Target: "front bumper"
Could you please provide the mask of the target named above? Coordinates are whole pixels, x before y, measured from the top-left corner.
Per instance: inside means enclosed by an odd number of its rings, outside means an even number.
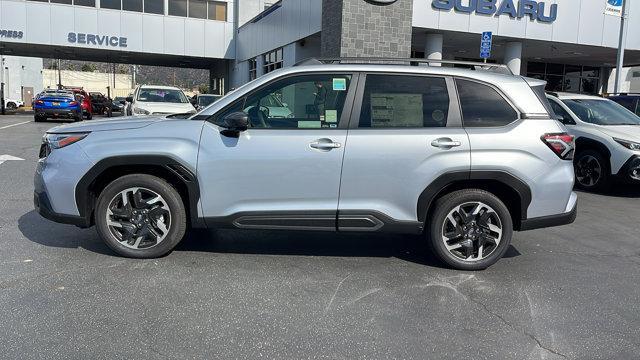
[[[34,208],[40,215],[49,220],[59,223],[67,224],[71,224],[79,227],[84,228],[90,227],[90,222],[86,219],[84,217],[71,215],[60,214],[53,211],[48,197],[46,192],[40,191],[39,193],[36,189],[34,192]]]
[[[616,177],[623,181],[631,183],[640,183],[640,155],[633,155],[628,159],[620,169],[616,175]]]
[[[90,226],[90,221],[83,217],[79,216],[56,213],[53,209],[45,188],[43,179],[38,171],[34,178],[34,208],[39,214],[45,218],[55,222],[75,225],[79,227],[85,228]]]

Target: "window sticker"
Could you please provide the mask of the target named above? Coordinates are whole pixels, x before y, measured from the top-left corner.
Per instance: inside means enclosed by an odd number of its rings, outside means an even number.
[[[304,120],[306,121],[298,121],[298,128],[321,128],[322,126],[322,122],[320,121],[308,121]]]
[[[335,123],[338,121],[337,116],[337,110],[325,110],[325,122],[330,123]]]
[[[423,111],[422,94],[400,93],[371,93],[371,127],[423,127]]]
[[[345,91],[347,87],[345,78],[333,78],[333,90],[336,91]]]

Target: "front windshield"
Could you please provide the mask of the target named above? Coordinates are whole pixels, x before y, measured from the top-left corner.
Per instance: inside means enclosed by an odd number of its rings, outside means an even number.
[[[640,125],[640,118],[622,106],[612,101],[605,99],[564,99],[563,102],[577,115],[579,119],[585,122],[598,125]]]
[[[140,90],[138,95],[137,100],[143,102],[149,102],[172,103],[187,103],[188,101],[185,95],[181,90],[169,89],[162,89],[144,88]]]

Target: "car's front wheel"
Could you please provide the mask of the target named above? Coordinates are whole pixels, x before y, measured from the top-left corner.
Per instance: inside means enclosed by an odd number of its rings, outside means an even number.
[[[184,204],[178,192],[168,183],[160,178],[145,174],[133,174],[121,177],[110,183],[100,194],[95,211],[95,220],[98,233],[108,246],[121,255],[129,257],[142,258],[150,258],[162,256],[170,252],[183,238],[186,228],[186,213]]]
[[[13,102],[9,102],[6,104],[6,108],[9,110],[13,110],[17,109],[17,104]]]
[[[508,209],[501,200],[494,195],[486,191],[478,189],[465,189],[450,193],[437,200],[430,222],[430,245],[439,259],[451,267],[462,270],[479,270],[487,268],[499,260],[506,251],[510,243],[513,231],[512,220]]]
[[[586,150],[578,153],[574,161],[574,168],[576,184],[577,187],[588,191],[601,191],[606,190],[609,182],[609,168],[608,163],[600,152],[592,150]]]

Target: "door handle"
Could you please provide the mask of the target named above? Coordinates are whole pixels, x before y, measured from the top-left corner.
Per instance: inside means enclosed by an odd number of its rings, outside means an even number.
[[[335,142],[330,139],[326,138],[322,138],[315,141],[309,144],[310,147],[316,149],[324,151],[329,151],[336,148],[340,148],[341,147],[341,143]]]
[[[457,147],[462,145],[463,144],[459,141],[453,140],[450,138],[439,138],[432,141],[431,144],[434,147],[446,149],[449,149],[453,147]]]

